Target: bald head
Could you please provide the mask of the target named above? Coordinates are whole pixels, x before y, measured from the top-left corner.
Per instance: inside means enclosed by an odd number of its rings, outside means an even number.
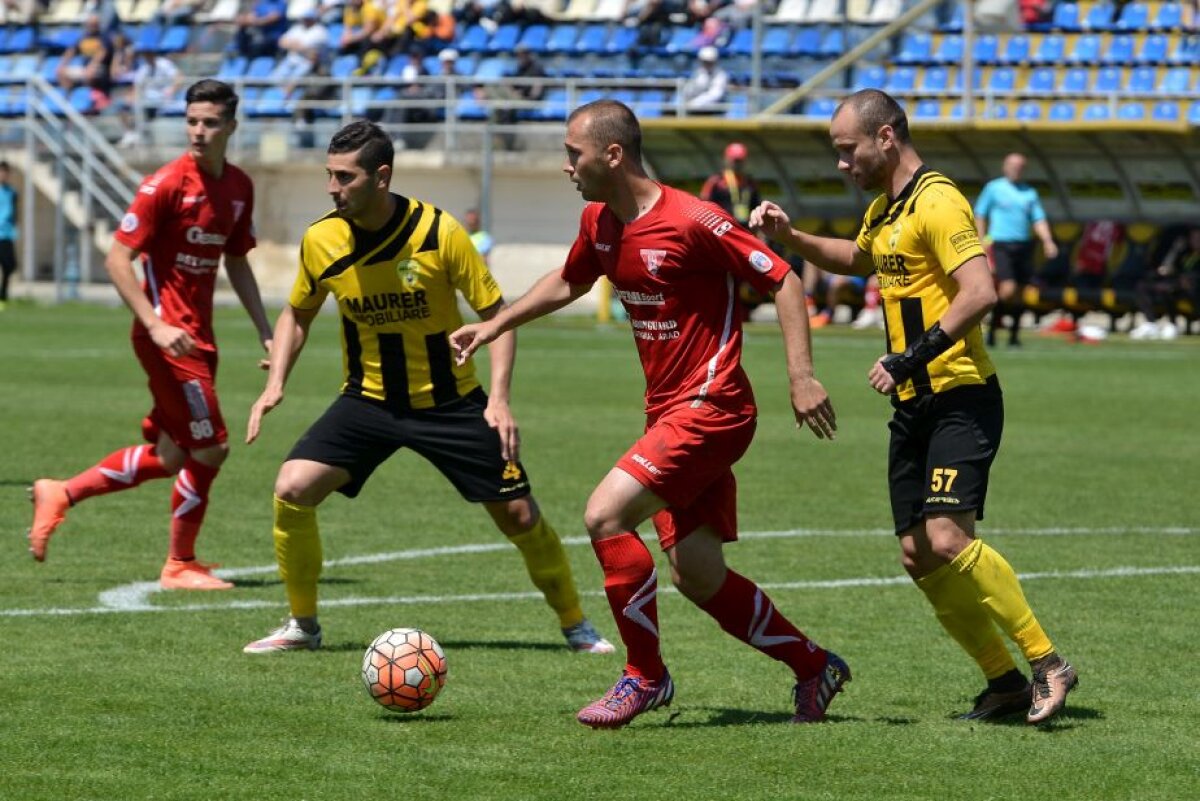
[[[1016,183],[1022,179],[1023,174],[1027,161],[1022,154],[1014,152],[1007,155],[1003,161],[1002,170],[1003,175],[1011,182]]]
[[[631,109],[624,104],[613,100],[604,99],[585,104],[575,109],[568,118],[567,124],[578,123],[583,134],[587,139],[601,149],[616,143],[621,147],[627,160],[640,166],[642,157],[642,136],[639,122]]]
[[[840,103],[834,113],[834,119],[847,112],[853,113],[861,132],[869,136],[874,136],[885,126],[891,127],[898,142],[906,145],[911,143],[907,117],[904,111],[893,97],[884,92],[874,89],[865,89],[854,93]]]

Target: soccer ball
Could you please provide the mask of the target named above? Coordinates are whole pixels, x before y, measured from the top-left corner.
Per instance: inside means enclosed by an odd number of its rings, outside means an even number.
[[[368,692],[374,700],[387,709],[397,712],[415,712],[430,705],[444,685],[447,673],[447,663],[442,648],[429,634],[415,628],[397,628],[379,634],[364,653],[361,675]]]

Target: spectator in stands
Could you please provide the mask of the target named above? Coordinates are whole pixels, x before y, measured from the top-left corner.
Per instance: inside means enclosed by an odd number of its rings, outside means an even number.
[[[997,333],[1005,314],[1012,316],[1008,342],[1010,347],[1019,346],[1019,326],[1024,307],[1022,301],[1024,287],[1032,281],[1034,270],[1034,234],[1040,240],[1045,258],[1052,261],[1059,253],[1036,188],[1022,180],[1027,158],[1015,152],[1004,157],[1002,175],[986,184],[975,204],[976,225],[980,239],[989,249],[989,257],[997,287],[998,302],[992,311],[987,340],[989,346],[995,346]]]
[[[102,111],[109,103],[111,98],[114,46],[112,37],[102,29],[100,15],[91,14],[85,18],[83,35],[76,45],[65,50],[56,71],[56,82],[66,93],[81,84],[92,88],[92,104],[95,111]]]
[[[1053,13],[1053,0],[1019,0],[1018,4],[1019,14],[1024,26],[1029,29],[1049,22]]]
[[[494,246],[494,240],[491,234],[483,229],[481,216],[478,208],[470,208],[464,213],[462,222],[473,244],[486,263],[490,262],[490,254]]]
[[[124,133],[117,143],[117,147],[134,147],[142,143],[150,133],[148,123],[155,119],[160,109],[169,103],[181,86],[183,76],[173,61],[164,54],[140,48],[134,50],[134,55],[130,70],[122,77],[127,77],[131,85],[131,93],[128,101],[120,103],[120,115]]]
[[[1170,318],[1179,300],[1190,301],[1193,315],[1200,314],[1200,227],[1191,227],[1175,233],[1159,267],[1150,271],[1138,284],[1136,290],[1137,306],[1145,321],[1130,332],[1131,339],[1174,339],[1178,334],[1178,329]],[[1159,323],[1160,311],[1166,311],[1167,319]]]
[[[18,193],[10,182],[10,164],[6,161],[0,160],[0,312],[7,307],[9,281],[17,266],[15,244],[17,235]]]
[[[329,33],[327,28],[321,23],[318,10],[314,7],[305,11],[300,20],[291,26],[279,39],[278,46],[285,54],[273,73],[273,77],[286,80],[294,80],[305,77],[319,67],[329,43]]]
[[[235,45],[239,54],[248,58],[277,55],[279,38],[288,30],[287,11],[287,0],[256,0],[251,10],[238,15],[235,19],[236,26]]]
[[[729,75],[718,63],[719,52],[716,47],[707,46],[700,49],[697,55],[698,62],[695,69],[684,85],[682,95],[685,110],[687,114],[723,114],[729,79]]]
[[[427,0],[389,0],[386,20],[382,27],[372,35],[371,39],[375,46],[390,55],[410,50],[413,41],[424,29],[423,20],[428,10]]]
[[[500,101],[500,107],[496,109],[495,118],[497,123],[504,126],[510,126],[516,123],[520,109],[504,106],[505,101],[521,103],[539,102],[545,94],[545,85],[543,80],[547,75],[545,68],[526,45],[518,44],[514,51],[516,56],[517,66],[512,76],[514,80],[493,84],[485,91],[490,98]],[[503,131],[501,135],[504,148],[508,150],[515,149],[517,142],[515,131]]]
[[[552,21],[541,9],[522,0],[500,0],[493,4],[489,16],[498,25],[515,24],[523,27],[533,24],[548,24]]]
[[[381,5],[374,0],[347,0],[342,12],[341,18],[343,30],[337,45],[339,54],[356,54],[362,56],[372,49],[371,36],[382,28],[387,19],[387,13]]]
[[[712,17],[723,22],[729,30],[736,30],[750,27],[753,21],[757,0],[736,0],[719,8]]]
[[[114,0],[85,0],[79,12],[85,19],[93,14],[99,16],[101,24],[101,30],[109,35],[121,29],[121,21]]]
[[[632,0],[627,4],[623,24],[627,27],[635,27],[640,31],[634,47],[640,52],[660,46],[664,37],[664,30],[673,24],[673,17],[677,17],[681,20],[686,17],[686,5],[678,0]]]
[[[400,123],[399,134],[395,144],[404,148],[423,147],[433,135],[428,131],[406,130],[404,126],[424,125],[442,118],[451,83],[457,76],[458,51],[452,48],[444,48],[438,55],[440,74],[431,77],[424,68],[422,50],[412,49],[409,54],[409,61],[401,75],[401,80],[405,82],[400,91],[400,99],[406,101],[421,101],[420,104],[391,110],[383,115],[387,123]]]
[[[207,0],[164,0],[152,19],[154,23],[161,26],[180,25],[188,25],[192,23],[196,14],[206,6]]]

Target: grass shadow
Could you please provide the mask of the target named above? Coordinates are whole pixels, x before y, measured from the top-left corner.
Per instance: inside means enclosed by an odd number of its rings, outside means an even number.
[[[671,713],[663,725],[678,728],[696,728],[742,726],[758,724],[791,724],[793,712],[775,710],[769,711],[748,709],[701,706],[678,710]],[[827,716],[825,723],[863,722],[863,718],[832,714]],[[707,715],[704,719],[696,719],[697,714]]]

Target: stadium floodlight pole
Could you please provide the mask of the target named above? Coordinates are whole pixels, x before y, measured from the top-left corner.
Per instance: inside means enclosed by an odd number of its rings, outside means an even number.
[[[839,74],[869,52],[907,27],[910,23],[936,7],[945,0],[920,0],[898,17],[824,67],[799,86],[778,99],[761,112],[758,116],[771,116],[783,114],[797,102],[807,97],[834,75]]]

